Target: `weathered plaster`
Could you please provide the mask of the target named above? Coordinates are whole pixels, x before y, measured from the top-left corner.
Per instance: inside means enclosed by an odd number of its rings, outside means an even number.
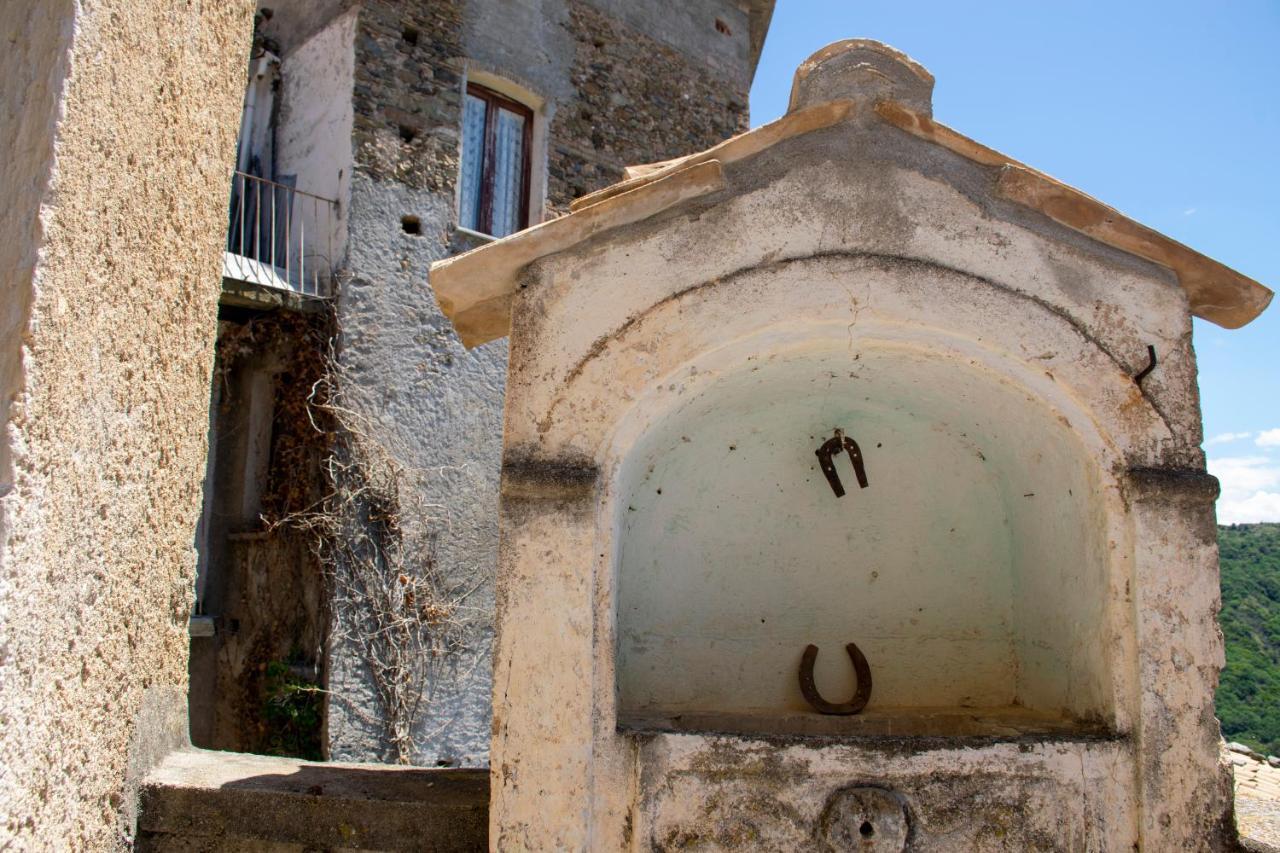
[[[819,645],[818,681],[831,696],[853,695],[853,673],[842,647],[852,639],[876,666],[874,706],[917,713],[951,707],[994,716],[1027,710],[1079,719],[1109,720],[1112,702],[1104,650],[1105,544],[1089,504],[1074,499],[1101,489],[1091,454],[1058,415],[983,369],[944,357],[920,341],[885,342],[891,333],[863,328],[855,335],[856,360],[847,345],[818,350],[796,334],[736,348],[740,368],[725,357],[691,363],[665,391],[640,398],[646,426],[617,471],[617,589],[619,714],[729,711],[767,715],[809,710],[795,686],[795,657],[809,642]],[[860,491],[843,459],[836,466],[850,493],[835,501],[813,451],[840,426],[860,443],[870,486]],[[850,290],[882,302],[892,299],[889,271],[879,269],[874,286],[852,269],[843,277]],[[757,483],[763,483],[773,510],[761,519]],[[950,288],[937,282],[926,285],[936,300]]]
[[[326,268],[336,271],[345,255],[348,211],[353,160],[352,144],[353,114],[351,95],[354,79],[354,44],[357,10],[350,10],[337,17],[282,59],[280,107],[276,141],[276,173],[297,175],[298,189],[338,202],[330,220],[316,217],[308,201],[300,200],[296,214],[304,218],[309,247],[307,264],[320,259]]]
[[[902,745],[900,749],[866,748],[859,744],[800,744],[662,735],[638,744],[643,802],[637,812],[630,849],[675,850],[693,848],[724,851],[745,849],[838,851],[852,848],[828,845],[820,817],[831,796],[855,785],[875,785],[901,796],[907,812],[906,847],[878,844],[892,839],[869,838],[863,850],[1129,850],[1134,831],[1124,779],[1133,775],[1131,760],[1122,744],[1106,741],[1057,744],[996,744],[960,750]]]
[[[499,458],[502,429],[500,406],[506,362],[505,341],[465,352],[420,282],[430,262],[446,254],[442,231],[424,228],[423,236],[407,235],[400,227],[400,215],[413,213],[425,223],[448,221],[453,199],[441,194],[373,180],[358,172],[352,184],[350,264],[352,275],[343,285],[339,305],[341,379],[346,402],[366,420],[371,436],[395,453],[400,463],[426,473],[423,500],[430,508],[437,546],[429,557],[445,568],[459,587],[476,587],[466,602],[467,616],[477,623],[472,653],[458,656],[445,671],[445,678],[434,684],[420,728],[429,735],[421,761],[482,766],[489,724],[488,684],[496,520],[497,466],[488,462]],[[362,720],[359,709],[377,710],[351,651],[337,647],[331,655],[330,688],[345,698],[330,703],[330,746],[333,759],[366,760],[383,749],[378,731]]]
[[[0,65],[6,115],[0,193],[6,200],[4,262],[5,348],[21,345],[22,374],[6,349],[3,376],[5,400],[14,394],[5,425],[13,478],[4,477],[0,589],[0,802],[5,813],[0,845],[26,849],[112,849],[130,836],[131,786],[144,765],[182,732],[157,721],[179,719],[186,686],[186,626],[195,567],[192,539],[199,511],[209,384],[227,195],[252,15],[251,2],[181,5],[162,2],[39,3],[18,1],[3,14],[5,53]]]
[[[308,42],[320,31],[328,28],[333,20],[359,4],[360,0],[257,0],[259,9],[271,9],[271,17],[258,23],[257,33],[271,40],[278,49],[280,57],[286,57],[300,46]]]
[[[22,352],[33,293],[33,277],[42,235],[39,210],[53,173],[54,129],[58,118],[73,33],[72,7],[69,1],[50,8],[28,2],[7,10],[2,21],[4,43],[11,46],[0,59],[0,79],[4,79],[2,107],[6,120],[0,130],[0,150],[7,152],[0,165],[0,177],[7,202],[0,210],[0,232],[11,236],[0,244],[0,344],[0,423],[6,427],[0,438],[0,499],[9,493],[14,483],[8,425],[10,406],[22,387]],[[0,534],[3,534],[4,514],[0,511]]]

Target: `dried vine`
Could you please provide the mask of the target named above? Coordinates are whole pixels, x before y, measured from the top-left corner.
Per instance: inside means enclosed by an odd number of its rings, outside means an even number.
[[[314,427],[330,436],[330,452],[322,464],[328,492],[314,505],[281,521],[308,533],[327,576],[331,602],[331,647],[344,642],[359,654],[381,707],[381,717],[374,718],[348,698],[331,691],[329,696],[345,702],[358,717],[381,728],[396,763],[410,764],[419,749],[419,724],[437,678],[456,653],[462,652],[478,631],[477,613],[466,603],[480,585],[469,577],[443,573],[435,560],[436,517],[425,497],[425,473],[400,462],[408,456],[371,428],[366,417],[341,403],[341,369],[330,350],[328,371],[314,386],[309,400]]]

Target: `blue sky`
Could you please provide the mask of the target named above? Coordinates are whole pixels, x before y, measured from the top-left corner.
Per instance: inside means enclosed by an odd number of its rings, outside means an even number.
[[[864,2],[860,0],[779,0],[751,94],[753,126],[784,113],[792,74],[799,62],[826,43],[845,37],[873,37],[908,53],[935,74],[934,113],[940,121],[1111,204],[1132,217],[1276,289],[1280,284],[1280,0],[1050,2]],[[1280,300],[1245,329],[1230,331],[1196,320],[1195,335],[1210,468],[1223,482],[1219,522],[1280,521],[1280,305]]]

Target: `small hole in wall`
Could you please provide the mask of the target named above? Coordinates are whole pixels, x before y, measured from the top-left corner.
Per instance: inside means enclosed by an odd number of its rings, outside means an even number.
[[[405,27],[402,32],[402,40],[411,46],[417,46],[419,39],[419,32],[416,28],[410,27]]]
[[[399,135],[401,140],[406,143],[410,143],[417,137],[417,130],[412,127],[404,125],[399,125]]]
[[[862,836],[868,838],[874,835],[874,826],[868,821],[863,821],[860,827],[859,831]]]
[[[417,236],[421,234],[421,222],[419,218],[415,216],[403,216],[401,219],[401,225],[404,233]]]
[[[717,18],[715,20],[715,29],[720,33],[727,36],[732,35],[732,31],[728,24],[723,19]]]

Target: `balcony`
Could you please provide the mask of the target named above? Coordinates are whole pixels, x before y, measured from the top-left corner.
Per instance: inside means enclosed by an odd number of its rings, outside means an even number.
[[[236,171],[233,175],[227,242],[223,262],[223,301],[242,304],[290,304],[300,308],[328,298],[332,293],[334,229],[337,215],[336,201],[277,182]]]

